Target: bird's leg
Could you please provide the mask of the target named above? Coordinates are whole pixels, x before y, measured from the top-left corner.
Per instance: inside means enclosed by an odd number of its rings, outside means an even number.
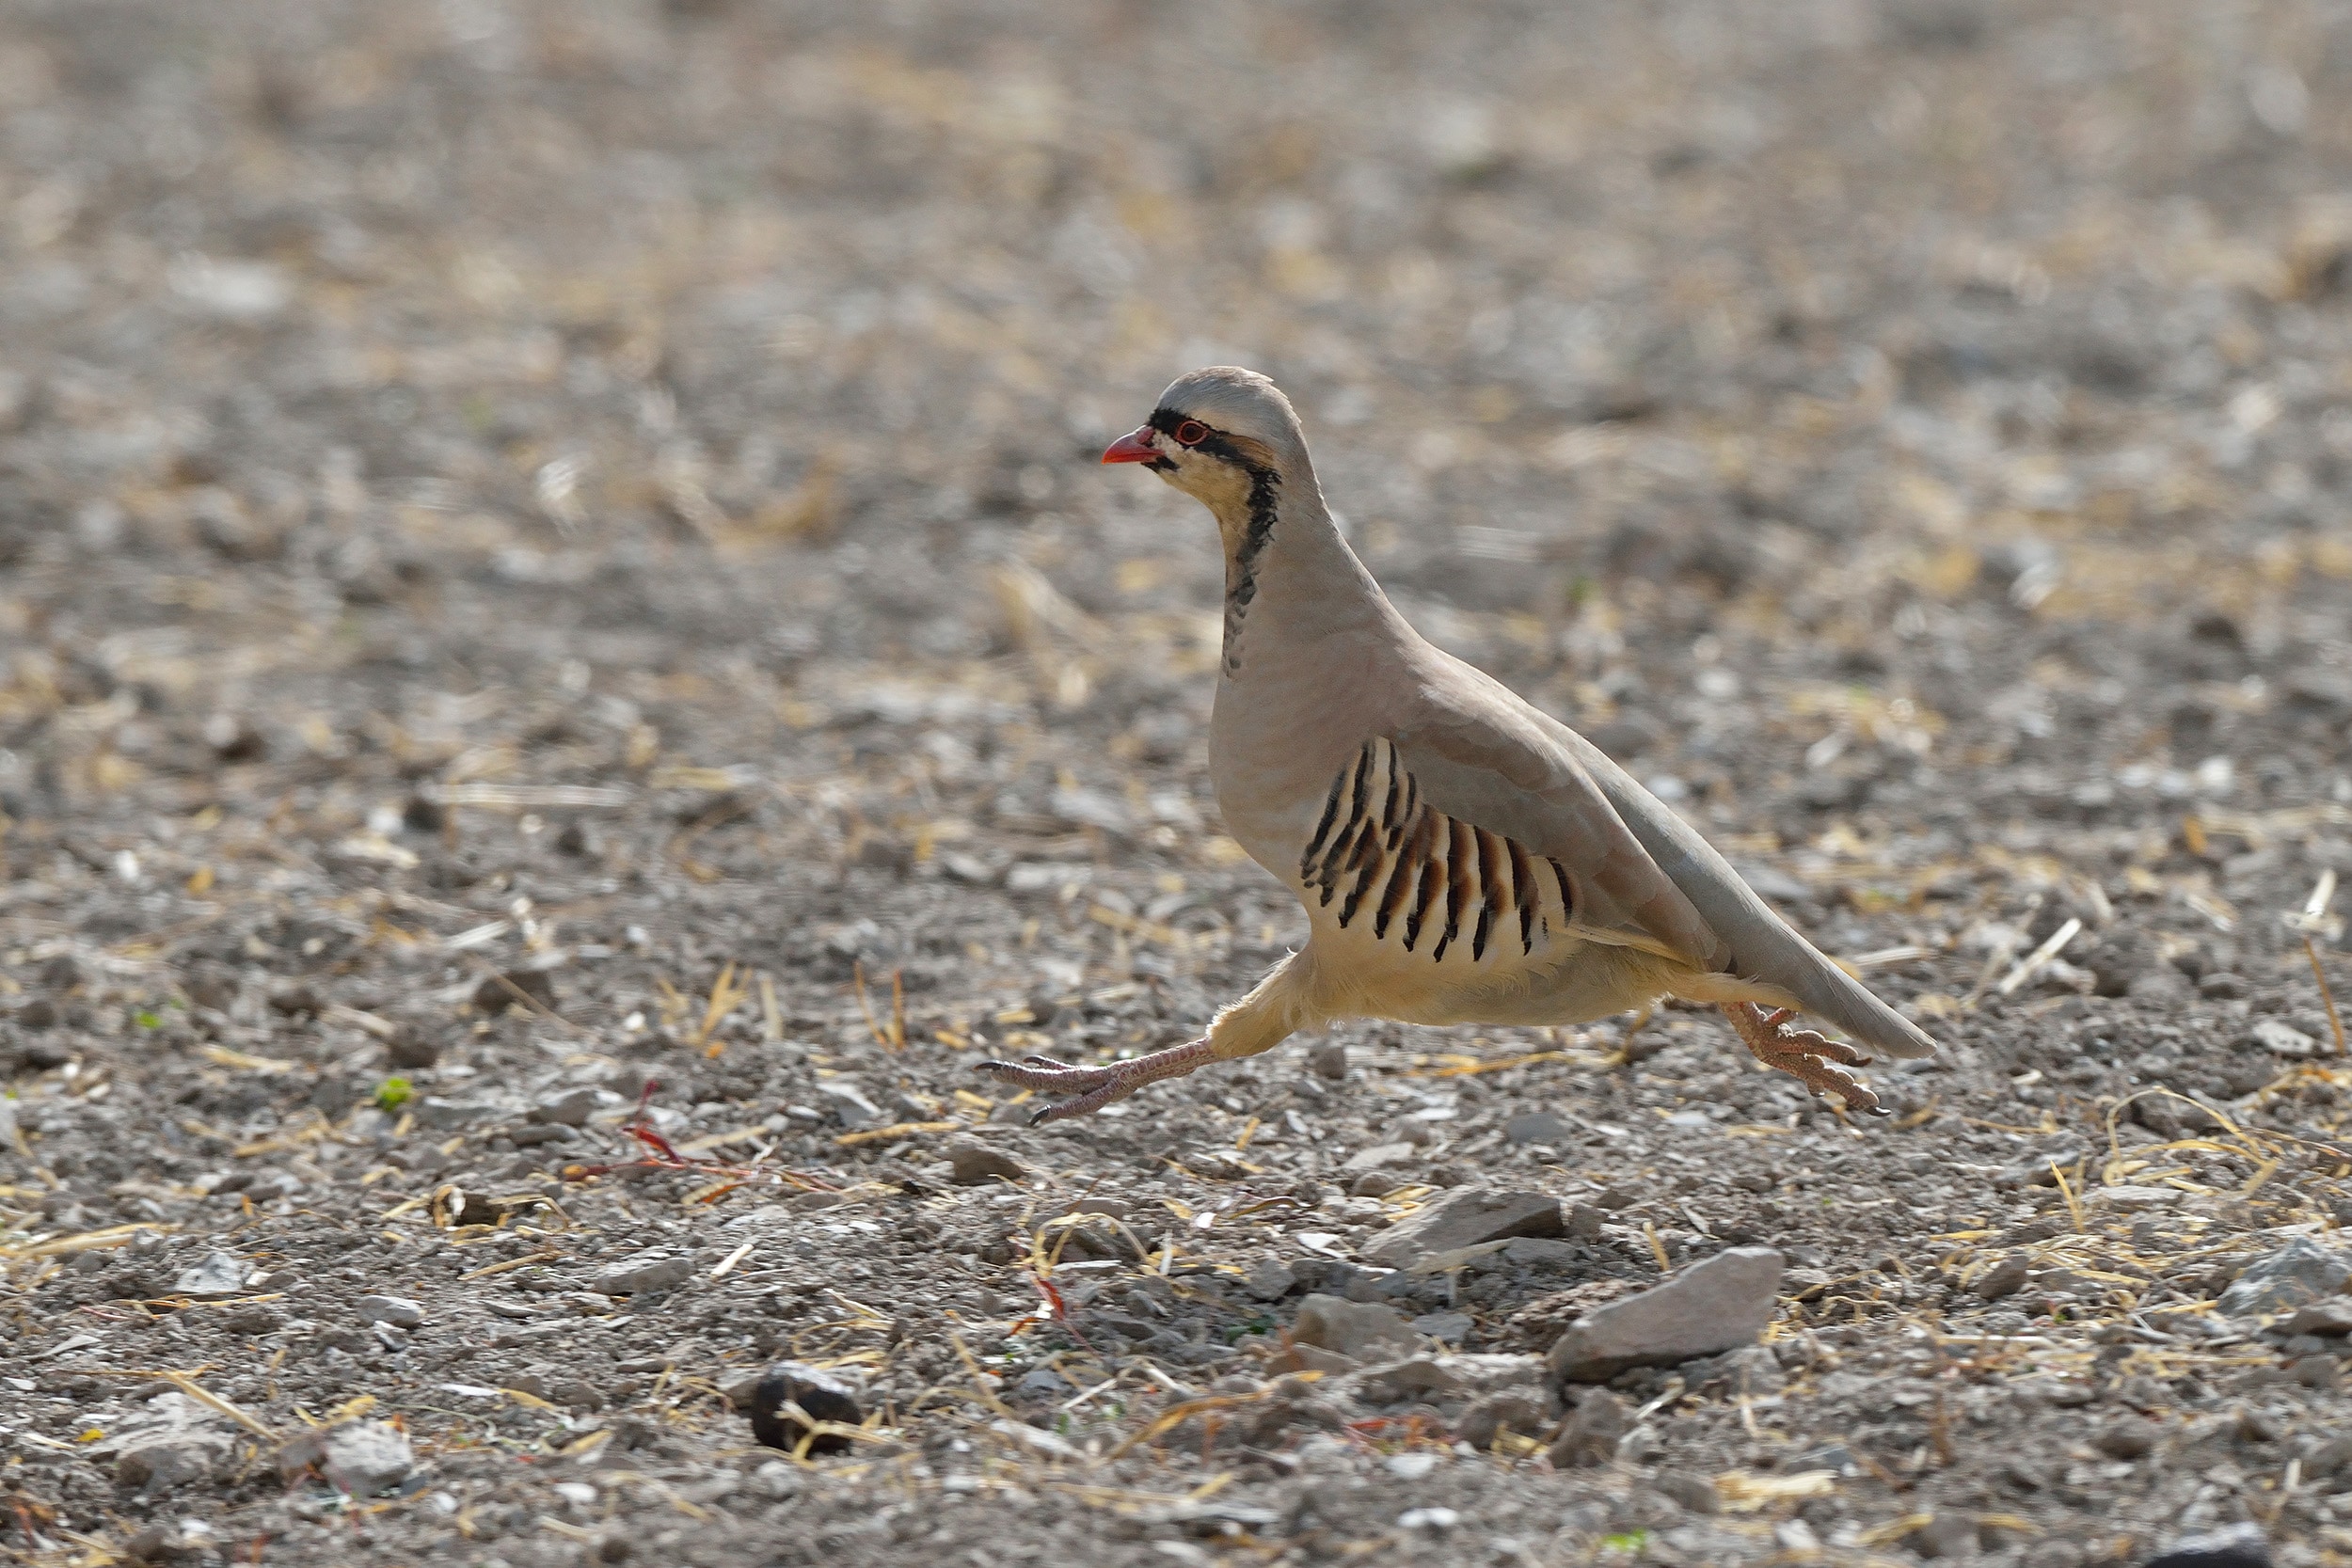
[[[1030,1126],[1086,1115],[1129,1096],[1150,1084],[1189,1073],[1216,1057],[1209,1039],[1205,1038],[1099,1067],[1077,1066],[1041,1055],[1029,1055],[1017,1062],[992,1059],[978,1064],[979,1070],[1025,1089],[1070,1093],[1073,1097],[1047,1104],[1031,1117]]]
[[[1784,1008],[1769,1012],[1754,1003],[1739,1002],[1721,1005],[1743,1043],[1765,1065],[1794,1076],[1817,1097],[1833,1091],[1850,1107],[1876,1117],[1887,1115],[1871,1089],[1846,1067],[1866,1065],[1870,1059],[1852,1047],[1812,1031],[1786,1027],[1794,1011]]]

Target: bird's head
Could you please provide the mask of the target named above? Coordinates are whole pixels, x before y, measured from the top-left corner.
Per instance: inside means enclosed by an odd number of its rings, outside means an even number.
[[[1305,446],[1297,416],[1284,394],[1266,377],[1246,369],[1220,366],[1198,370],[1179,378],[1163,392],[1148,422],[1104,451],[1103,463],[1139,463],[1210,507],[1222,520],[1265,499],[1275,486],[1306,469]]]

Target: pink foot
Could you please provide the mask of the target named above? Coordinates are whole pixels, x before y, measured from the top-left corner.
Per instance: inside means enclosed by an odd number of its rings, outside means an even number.
[[[1129,1096],[1149,1084],[1187,1073],[1213,1058],[1206,1038],[1100,1067],[1082,1067],[1034,1053],[1019,1061],[991,1060],[978,1064],[978,1069],[1020,1087],[1072,1096],[1042,1107],[1030,1117],[1030,1126],[1084,1116]]]

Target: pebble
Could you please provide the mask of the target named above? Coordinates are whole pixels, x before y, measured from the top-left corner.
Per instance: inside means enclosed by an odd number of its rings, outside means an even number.
[[[250,1272],[245,1261],[228,1253],[216,1250],[208,1253],[197,1264],[178,1275],[173,1285],[173,1293],[201,1299],[215,1298],[234,1295],[243,1290]]]
[[[1409,1326],[1417,1333],[1451,1344],[1459,1344],[1469,1337],[1474,1327],[1474,1321],[1469,1313],[1449,1311],[1422,1315],[1411,1320]]]
[[[472,992],[471,1005],[475,1010],[494,1017],[513,1009],[555,1011],[557,998],[552,973],[545,968],[509,970],[485,978]]]
[[[1721,1511],[1721,1498],[1715,1483],[1711,1479],[1692,1472],[1669,1470],[1658,1474],[1654,1483],[1658,1491],[1688,1512],[1695,1514],[1713,1515]]]
[[[414,1452],[406,1433],[384,1421],[357,1420],[304,1433],[281,1448],[277,1463],[280,1477],[288,1481],[315,1465],[327,1481],[351,1497],[375,1497],[398,1487],[414,1469]]]
[[[1434,1471],[1438,1462],[1438,1455],[1424,1449],[1408,1451],[1391,1456],[1385,1462],[1385,1468],[1399,1479],[1406,1481],[1419,1481],[1424,1479]]]
[[[1418,1347],[1413,1330],[1394,1308],[1382,1304],[1352,1302],[1341,1297],[1317,1293],[1305,1297],[1293,1326],[1293,1338],[1299,1343],[1365,1361],[1384,1351],[1408,1353]]]
[[[2143,1568],[2270,1568],[2272,1559],[2268,1541],[2259,1526],[2243,1522],[2212,1532],[2181,1538],[2168,1550],[2149,1560]]]
[[[1276,1259],[1266,1258],[1257,1262],[1244,1278],[1243,1289],[1253,1299],[1269,1302],[1279,1299],[1296,1286],[1298,1280],[1294,1271]]]
[[[413,1299],[383,1294],[362,1295],[356,1304],[356,1312],[360,1322],[387,1323],[395,1327],[412,1329],[421,1324],[426,1317],[423,1306]]]
[[[1623,1400],[1604,1388],[1588,1391],[1570,1414],[1560,1433],[1548,1449],[1548,1457],[1555,1469],[1604,1464],[1614,1457],[1618,1443],[1631,1427],[1631,1412]]]
[[[2340,1254],[2304,1237],[2295,1237],[2279,1249],[2247,1266],[2221,1295],[2217,1306],[2223,1316],[2237,1317],[2283,1311],[2333,1296],[2352,1276],[2352,1265]]]
[[[2299,1307],[2284,1325],[2284,1331],[2292,1335],[2341,1336],[2352,1333],[2352,1300],[2338,1296]]]
[[[1779,1251],[1762,1247],[1734,1247],[1688,1268],[1658,1287],[1608,1304],[1576,1320],[1553,1345],[1547,1358],[1552,1376],[1564,1383],[1597,1383],[1637,1366],[1670,1365],[1739,1348],[1754,1342],[1773,1313],[1784,1259]]]
[[[816,1421],[845,1426],[863,1425],[864,1418],[851,1386],[833,1374],[803,1363],[788,1361],[773,1365],[755,1388],[749,1414],[754,1435],[760,1444],[788,1451],[796,1450],[805,1436],[811,1455],[848,1450],[853,1440],[840,1433],[820,1432],[810,1437],[808,1426],[783,1408],[791,1403]]]
[[[951,1180],[958,1185],[978,1185],[996,1180],[1023,1181],[1030,1175],[1026,1167],[1008,1153],[977,1140],[966,1138],[951,1142],[946,1151],[951,1169]]]
[[[2151,1422],[2139,1417],[2124,1417],[2107,1424],[2094,1436],[2094,1447],[2108,1457],[2121,1460],[2136,1460],[2146,1456],[2154,1449],[2159,1436],[2158,1429]]]
[[[1418,1153],[1417,1147],[1410,1142],[1385,1142],[1370,1146],[1350,1156],[1342,1165],[1342,1174],[1369,1172],[1383,1166],[1408,1161]]]
[[[2308,1057],[2319,1054],[2320,1043],[2312,1037],[2277,1019],[2265,1019],[2254,1022],[2248,1034],[2252,1043],[2277,1054],[2291,1057]]]
[[[1607,1222],[1607,1212],[1592,1204],[1576,1204],[1569,1209],[1565,1225],[1565,1235],[1581,1240],[1597,1240],[1602,1235]]]
[[[1523,1436],[1534,1436],[1549,1425],[1547,1403],[1539,1394],[1522,1389],[1507,1389],[1481,1397],[1465,1409],[1453,1427],[1453,1437],[1482,1450],[1491,1449],[1497,1437],[1506,1430]]]
[[[1547,1111],[1534,1111],[1516,1116],[1505,1122],[1503,1131],[1507,1140],[1515,1145],[1534,1144],[1560,1144],[1574,1135],[1574,1129],[1558,1116]]]
[[[1344,1080],[1348,1069],[1346,1047],[1342,1040],[1325,1039],[1316,1042],[1309,1048],[1306,1060],[1310,1070],[1319,1077],[1331,1081]]]
[[[645,1252],[605,1267],[597,1274],[591,1289],[608,1296],[648,1293],[669,1289],[683,1282],[693,1271],[690,1260],[682,1257],[656,1252]]]
[[[229,1433],[216,1430],[183,1427],[134,1441],[118,1454],[114,1474],[118,1484],[148,1492],[164,1492],[193,1481],[208,1480],[224,1470],[233,1454],[236,1443]]]
[[[1474,1186],[1456,1188],[1369,1239],[1361,1247],[1363,1257],[1392,1267],[1405,1267],[1426,1256],[1487,1242],[1523,1236],[1556,1237],[1563,1233],[1565,1222],[1560,1201],[1550,1195],[1529,1192],[1503,1193]]]
[[[402,1070],[419,1070],[436,1066],[439,1056],[438,1043],[414,1026],[401,1026],[385,1043],[386,1062],[391,1069]]]
[[[532,1122],[572,1128],[583,1127],[599,1105],[597,1091],[590,1086],[580,1086],[539,1101],[527,1114],[527,1119]]]
[[[1978,1297],[1989,1301],[1997,1300],[2014,1293],[2026,1284],[2031,1271],[2030,1259],[2022,1252],[2009,1254],[1981,1276],[1973,1288]]]

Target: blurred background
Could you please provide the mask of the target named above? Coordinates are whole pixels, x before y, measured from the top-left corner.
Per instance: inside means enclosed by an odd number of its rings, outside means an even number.
[[[1207,521],[1177,495],[1092,460],[1179,371],[1231,360],[1271,372],[1302,407],[1334,505],[1417,623],[1587,729],[1674,800],[1762,859],[1794,845],[1903,844],[1911,874],[1993,837],[2104,829],[2091,861],[2167,853],[2183,800],[2284,808],[2340,800],[2351,690],[2352,12],[2328,3],[2005,4],[1993,0],[1526,5],[760,4],[751,0],[394,0],[299,6],[24,0],[0,17],[0,794],[12,865],[145,899],[81,915],[119,936],[205,917],[269,874],[212,835],[223,819],[341,856],[322,885],[511,886],[596,869],[803,890],[836,934],[710,933],[785,960],[967,963],[963,934],[1093,864],[1128,912],[1277,937],[1290,917],[1216,833],[1200,762],[1221,571]],[[491,814],[436,840],[448,800]],[[566,821],[637,822],[614,844]]]

